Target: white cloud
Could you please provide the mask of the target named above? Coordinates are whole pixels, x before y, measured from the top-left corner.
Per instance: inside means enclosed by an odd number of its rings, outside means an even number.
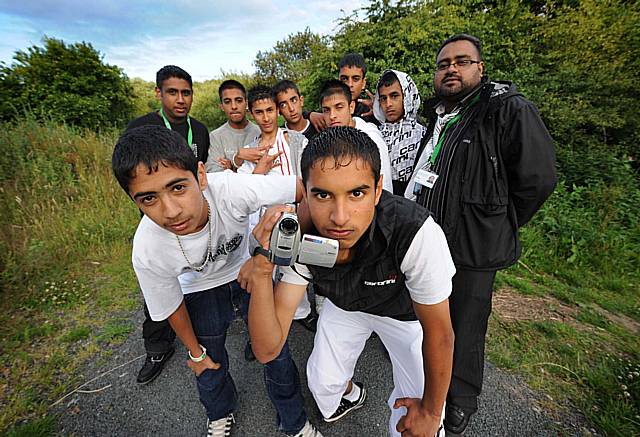
[[[219,76],[221,71],[253,72],[252,62],[258,51],[270,50],[276,42],[308,27],[316,33],[331,34],[335,29],[337,19],[362,6],[363,1],[345,2],[333,0],[311,0],[302,5],[292,1],[250,0],[233,0],[222,3],[202,0],[187,0],[168,2],[145,0],[102,0],[88,2],[84,0],[30,0],[19,2],[0,1],[0,32],[13,36],[0,43],[0,60],[8,61],[14,51],[39,42],[43,34],[73,42],[83,40],[91,43],[104,54],[107,62],[122,67],[129,76],[152,80],[158,68],[169,63],[179,65],[189,71],[196,81]]]

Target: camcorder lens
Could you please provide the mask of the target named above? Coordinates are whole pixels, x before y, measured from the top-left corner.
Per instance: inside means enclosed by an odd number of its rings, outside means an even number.
[[[280,223],[279,227],[281,231],[285,234],[290,235],[294,234],[298,229],[298,224],[296,220],[292,218],[286,217]]]

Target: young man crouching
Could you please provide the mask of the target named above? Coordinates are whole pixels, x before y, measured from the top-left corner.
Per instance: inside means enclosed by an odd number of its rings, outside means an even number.
[[[273,266],[264,255],[257,254],[240,269],[239,281],[252,295],[249,310],[249,329],[256,357],[265,364],[276,358],[284,346],[296,307],[304,295],[308,282],[312,282],[317,293],[328,298],[319,319],[313,351],[306,365],[309,387],[326,422],[333,422],[363,405],[367,393],[362,383],[351,381],[356,362],[372,332],[376,332],[389,352],[392,363],[395,387],[389,398],[389,405],[392,409],[389,430],[390,435],[444,435],[441,425],[443,409],[451,373],[453,338],[448,306],[452,277],[455,271],[443,232],[424,208],[382,189],[379,149],[366,133],[350,127],[335,127],[322,132],[311,141],[302,154],[301,171],[309,212],[314,228],[309,233],[338,240],[339,250],[336,265],[332,268],[296,264],[293,268],[285,267],[283,277],[273,290],[272,280]],[[269,209],[252,233],[263,247],[268,250],[271,231],[284,208]]]
[[[132,258],[133,265],[152,320],[167,320],[188,351],[188,365],[196,376],[199,396],[208,416],[207,436],[230,436],[238,395],[229,370],[229,361],[225,347],[227,330],[236,313],[236,307],[246,314],[249,297],[236,280],[240,269],[247,257],[248,217],[263,205],[296,201],[298,184],[295,176],[240,175],[229,173],[206,174],[204,168],[179,134],[160,126],[145,126],[128,131],[118,140],[112,158],[112,167],[119,184],[144,214],[135,233]],[[285,341],[277,357],[265,366],[265,379],[269,396],[278,414],[279,429],[289,435],[316,436],[315,429],[308,423],[297,375]]]

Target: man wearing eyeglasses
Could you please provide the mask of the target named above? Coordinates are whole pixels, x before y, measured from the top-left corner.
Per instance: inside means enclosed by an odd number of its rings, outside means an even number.
[[[470,416],[478,410],[477,400],[482,388],[485,338],[491,307],[492,290],[496,272],[515,263],[521,252],[518,229],[529,221],[554,189],[556,180],[553,142],[534,104],[524,98],[510,82],[491,81],[485,74],[480,41],[472,35],[458,34],[444,41],[437,54],[434,78],[435,97],[425,103],[427,131],[417,155],[415,169],[404,195],[428,208],[445,232],[456,268],[450,300],[450,311],[455,337],[452,378],[448,393],[444,425],[450,433],[461,435],[468,425]]]

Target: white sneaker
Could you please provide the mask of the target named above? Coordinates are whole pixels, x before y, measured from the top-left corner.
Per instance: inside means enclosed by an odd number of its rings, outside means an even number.
[[[308,421],[307,421],[304,426],[298,433],[291,437],[323,437],[321,433]]]
[[[232,426],[235,421],[233,414],[229,414],[229,415],[220,419],[213,421],[207,420],[207,437],[227,437],[231,436],[231,430]]]

